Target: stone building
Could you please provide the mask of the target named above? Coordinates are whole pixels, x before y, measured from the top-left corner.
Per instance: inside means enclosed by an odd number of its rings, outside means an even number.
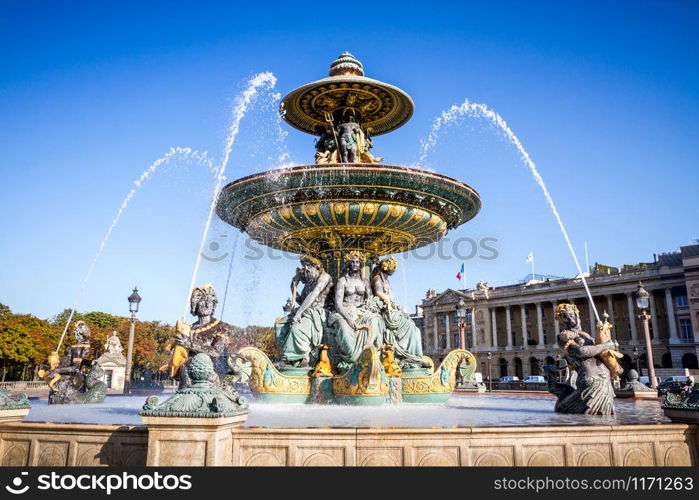
[[[125,376],[126,360],[123,354],[121,343],[115,331],[113,331],[111,336],[107,340],[104,347],[105,349],[104,354],[95,361],[103,368],[105,374],[103,380],[109,389],[113,391],[119,392],[123,391],[125,380]]]
[[[467,348],[477,355],[479,370],[487,377],[490,370],[494,378],[509,375],[524,376],[541,374],[543,365],[552,363],[559,351],[556,341],[559,326],[553,315],[557,304],[567,302],[577,304],[584,331],[594,332],[595,318],[581,280],[578,276],[571,279],[551,279],[505,286],[491,287],[482,282],[473,290],[447,290],[441,293],[429,290],[423,302],[423,351],[437,363],[451,350],[459,347],[459,331],[456,307],[460,300],[464,301],[469,312],[467,316]],[[699,244],[683,247],[677,252],[658,255],[654,262],[616,268],[595,265],[586,277],[599,315],[607,312],[621,350],[625,355],[621,362],[626,371],[638,362],[645,373],[646,360],[643,324],[639,318],[634,296],[640,280],[650,295],[650,327],[654,364],[657,368],[697,368],[699,329]],[[492,354],[489,371],[487,358],[488,351]]]

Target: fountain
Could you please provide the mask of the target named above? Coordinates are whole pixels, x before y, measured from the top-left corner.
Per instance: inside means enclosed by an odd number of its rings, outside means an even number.
[[[346,52],[331,64],[329,77],[295,89],[282,99],[281,116],[294,128],[317,136],[315,163],[259,173],[236,180],[223,188],[215,208],[219,217],[264,245],[301,255],[302,266],[292,280],[292,295],[286,316],[276,322],[277,344],[282,356],[275,364],[263,352],[249,346],[238,353],[251,364],[250,385],[257,398],[269,402],[317,402],[362,405],[392,402],[445,402],[454,390],[458,370],[467,381],[475,371],[475,357],[461,348],[450,352],[436,370],[422,354],[420,332],[393,301],[388,277],[396,268],[397,260],[379,258],[432,244],[451,230],[475,217],[482,203],[476,191],[461,181],[421,169],[385,164],[371,154],[372,137],[391,132],[405,124],[413,114],[412,98],[397,87],[364,76],[362,63]],[[304,284],[302,293],[297,293],[300,282]]]
[[[390,280],[399,262],[389,255],[431,244],[477,215],[482,203],[477,193],[463,182],[422,169],[386,164],[372,153],[373,137],[396,130],[412,116],[413,104],[408,94],[391,85],[366,78],[360,62],[346,52],[333,62],[329,77],[296,89],[283,98],[280,116],[295,128],[317,136],[315,164],[281,168],[240,178],[218,191],[240,120],[256,86],[274,84],[269,73],[255,78],[239,105],[217,176],[217,192],[206,223],[205,238],[213,213],[264,245],[298,254],[301,264],[290,280],[291,297],[274,324],[279,357],[273,360],[254,346],[228,351],[229,325],[214,316],[217,300],[212,285],[193,288],[187,304],[197,320],[192,326],[178,321],[176,338],[169,346],[172,356],[165,369],[181,378],[178,393],[163,402],[153,396],[112,396],[103,404],[53,405],[36,402],[29,412],[28,399],[0,393],[0,463],[13,466],[266,465],[484,465],[489,466],[696,465],[699,460],[697,425],[667,422],[657,401],[622,400],[611,406],[608,385],[595,394],[569,384],[555,384],[555,395],[453,394],[457,376],[468,382],[476,368],[474,355],[457,348],[436,368],[422,354],[419,330],[394,301]],[[578,312],[571,303],[558,312],[568,316],[566,335],[567,360],[594,376],[602,367],[590,362],[591,351],[613,351],[608,336],[598,341],[580,330]],[[682,415],[696,408],[696,395],[670,401]],[[249,402],[236,391],[237,382],[246,375],[255,400]],[[75,366],[56,366],[57,382],[75,375]],[[577,411],[591,394],[597,411]],[[617,368],[608,357],[605,367],[611,377]]]

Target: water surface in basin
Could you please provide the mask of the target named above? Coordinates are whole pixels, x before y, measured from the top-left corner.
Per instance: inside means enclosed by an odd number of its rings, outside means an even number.
[[[642,400],[618,399],[615,403],[617,415],[608,417],[556,414],[553,410],[555,401],[552,397],[521,395],[487,395],[453,395],[445,404],[405,404],[374,407],[359,407],[295,404],[279,405],[251,402],[246,427],[442,427],[545,426],[574,425],[614,425],[670,423],[669,419],[665,418],[658,400]],[[65,405],[49,406],[45,400],[32,402],[32,407],[25,421],[44,421],[61,423],[118,424],[137,425],[142,423],[138,413],[145,401],[145,396],[108,396],[104,404],[86,405]]]

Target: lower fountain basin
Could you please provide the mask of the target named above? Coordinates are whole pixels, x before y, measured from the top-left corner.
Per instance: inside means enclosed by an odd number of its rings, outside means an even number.
[[[663,414],[659,401],[635,400],[615,400],[617,415],[608,417],[560,414],[554,413],[555,398],[545,395],[507,395],[486,393],[465,395],[454,394],[443,404],[402,404],[357,407],[334,405],[290,404],[282,405],[251,401],[249,417],[244,427],[286,428],[290,427],[309,428],[327,427],[342,428],[369,427],[431,427],[444,428],[463,427],[562,426],[657,424],[671,422]],[[32,401],[32,407],[24,422],[41,421],[62,423],[141,425],[141,418],[138,413],[145,401],[144,396],[108,396],[103,404],[50,406],[44,401]]]

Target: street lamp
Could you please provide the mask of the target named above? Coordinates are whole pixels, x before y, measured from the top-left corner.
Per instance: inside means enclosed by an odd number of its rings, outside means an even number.
[[[467,348],[466,339],[466,321],[467,309],[466,304],[461,298],[456,306],[456,313],[458,318],[458,325],[460,332],[460,349],[464,350]]]
[[[491,362],[492,358],[492,354],[489,350],[487,353],[488,367],[488,376],[489,388],[489,392],[492,392],[492,368],[491,370],[492,364]]]
[[[128,297],[129,307],[129,312],[131,313],[127,355],[124,387],[123,394],[129,394],[132,368],[132,359],[134,339],[135,332],[136,314],[138,311],[141,300],[137,287],[134,287],[132,294]]]
[[[649,298],[650,294],[643,287],[642,283],[640,281],[636,293],[636,305],[641,311],[639,317],[643,322],[646,347],[646,352],[648,367],[649,380],[653,389],[657,389],[657,383],[655,373],[650,335],[649,324],[650,316],[646,310],[649,306]]]

